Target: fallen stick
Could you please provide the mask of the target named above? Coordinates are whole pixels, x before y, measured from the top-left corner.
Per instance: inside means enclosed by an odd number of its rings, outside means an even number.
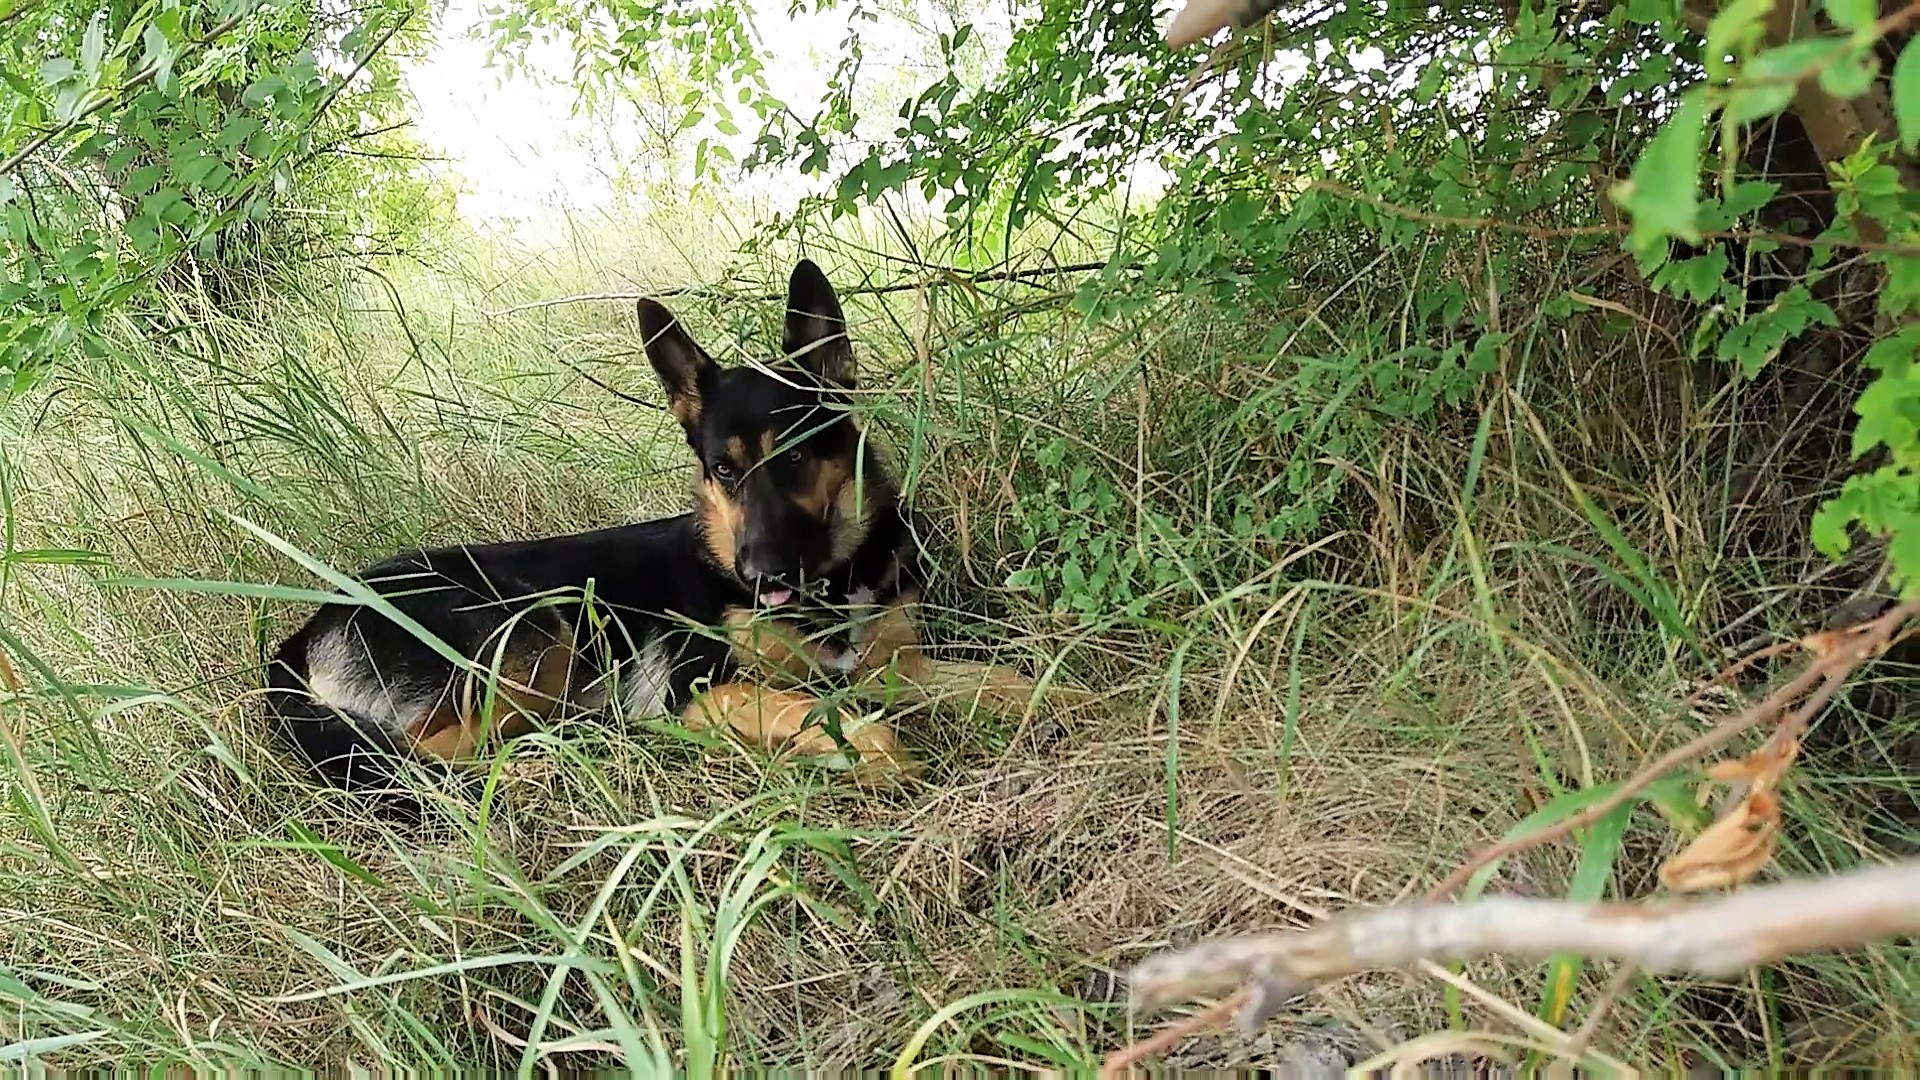
[[[1653,904],[1581,903],[1539,898],[1497,897],[1470,903],[1420,903],[1351,912],[1304,931],[1225,938],[1154,956],[1142,962],[1127,976],[1133,1006],[1143,1011],[1246,987],[1251,990],[1235,1019],[1243,1031],[1253,1032],[1283,1004],[1315,985],[1360,972],[1475,959],[1495,954],[1535,960],[1562,953],[1626,962],[1653,973],[1682,973],[1722,979],[1794,955],[1841,951],[1896,937],[1920,935],[1920,858],[1818,878],[1768,884],[1711,899]]]

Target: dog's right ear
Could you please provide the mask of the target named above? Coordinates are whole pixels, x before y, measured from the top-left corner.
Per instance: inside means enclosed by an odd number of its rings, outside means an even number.
[[[702,388],[708,381],[716,365],[664,306],[649,298],[638,301],[638,317],[645,351],[667,395],[670,409],[690,435],[697,426],[702,406]]]

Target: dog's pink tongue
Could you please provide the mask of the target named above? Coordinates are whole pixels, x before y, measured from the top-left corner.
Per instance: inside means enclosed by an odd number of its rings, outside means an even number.
[[[793,595],[793,590],[789,587],[762,592],[759,598],[762,603],[769,607],[777,607],[789,601]]]

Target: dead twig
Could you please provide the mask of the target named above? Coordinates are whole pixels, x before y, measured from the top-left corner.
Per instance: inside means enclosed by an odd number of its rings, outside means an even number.
[[[1502,218],[1446,215],[1399,204],[1334,181],[1315,180],[1305,184],[1303,190],[1323,192],[1347,200],[1364,204],[1396,218],[1439,227],[1500,232],[1519,235],[1538,240],[1561,240],[1625,235],[1631,229],[1626,223],[1546,227]],[[1837,249],[1904,255],[1920,255],[1920,245],[1855,238],[1813,237],[1767,231],[1725,229],[1699,231],[1700,239],[1748,241],[1759,240],[1797,248],[1831,247]]]
[[[1099,261],[1053,266],[968,274],[945,268],[934,268],[935,277],[926,281],[921,279],[876,286],[856,286],[838,289],[840,296],[881,295],[920,290],[937,285],[955,285],[964,287],[979,283],[1028,281],[1066,274],[1087,273],[1107,269],[1108,262]],[[523,312],[582,303],[668,298],[679,296],[717,296],[748,302],[771,302],[787,299],[784,291],[738,297],[720,290],[697,286],[682,286],[647,292],[607,292],[572,295],[522,303],[487,313],[488,317],[502,317]],[[1120,268],[1124,270],[1139,270],[1141,265],[1133,264]]]
[[[1652,905],[1590,904],[1507,896],[1462,905],[1443,902],[1482,867],[1528,848],[1552,841],[1606,815],[1675,768],[1696,760],[1762,722],[1777,722],[1772,738],[1757,753],[1715,769],[1716,778],[1743,786],[1744,806],[1765,802],[1798,748],[1799,737],[1864,662],[1883,653],[1920,612],[1917,599],[1853,627],[1811,635],[1796,643],[1815,657],[1802,672],[1763,701],[1651,763],[1601,803],[1544,831],[1484,848],[1428,894],[1428,902],[1350,914],[1302,932],[1229,938],[1148,959],[1128,977],[1135,1008],[1145,1009],[1236,990],[1228,999],[1108,1058],[1102,1075],[1113,1076],[1231,1015],[1251,1033],[1287,1001],[1319,983],[1367,970],[1415,968],[1437,973],[1440,964],[1496,954],[1535,959],[1561,953],[1622,961],[1632,969],[1722,977],[1790,955],[1847,949],[1883,939],[1920,933],[1920,859],[1821,879],[1769,885],[1713,900]],[[1726,859],[1697,840],[1688,880],[1737,885],[1770,862],[1772,831],[1760,830],[1725,848]],[[1744,818],[1730,813],[1715,828],[1730,834],[1765,812],[1763,804]],[[1562,1052],[1579,1057],[1591,1030],[1563,1044]]]
[[[1228,1022],[1247,1004],[1251,991],[1243,987],[1223,1000],[1165,1028],[1151,1037],[1116,1051],[1106,1058],[1099,1073],[1101,1080],[1109,1080],[1126,1075],[1133,1065],[1162,1055],[1174,1049],[1187,1038]]]
[[[1227,938],[1151,957],[1127,978],[1134,1007],[1148,1010],[1241,987],[1249,994],[1235,1021],[1245,1031],[1254,1031],[1281,1005],[1314,985],[1361,972],[1469,960],[1494,955],[1539,960],[1562,952],[1627,963],[1653,973],[1682,973],[1721,979],[1789,956],[1847,950],[1891,938],[1920,934],[1920,858],[1820,878],[1770,884],[1707,900],[1659,904],[1583,903],[1525,897],[1497,897],[1470,903],[1420,903],[1349,913],[1306,931]]]

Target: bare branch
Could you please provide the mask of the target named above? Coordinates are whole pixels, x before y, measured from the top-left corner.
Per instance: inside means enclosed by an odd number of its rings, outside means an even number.
[[[1493,955],[1538,959],[1561,953],[1625,962],[1655,973],[1683,973],[1722,978],[1793,955],[1847,950],[1885,939],[1920,934],[1920,858],[1822,878],[1770,884],[1707,900],[1649,905],[1576,903],[1549,899],[1500,897],[1465,904],[1421,903],[1349,913],[1302,932],[1227,938],[1152,957],[1135,968],[1128,979],[1134,1007],[1146,1010],[1250,986],[1251,993],[1236,1022],[1252,1031],[1284,1003],[1314,985],[1364,971],[1467,960]]]
[[[1168,1053],[1186,1039],[1233,1018],[1248,1002],[1251,991],[1243,987],[1227,998],[1157,1033],[1153,1036],[1115,1052],[1105,1060],[1099,1073],[1100,1080],[1110,1080],[1127,1075],[1134,1065]]]
[[[1100,261],[1015,270],[1004,270],[970,274],[943,267],[933,269],[934,277],[930,280],[917,280],[877,286],[853,286],[837,290],[841,296],[878,295],[918,290],[929,286],[952,285],[965,286],[978,283],[1027,281],[1068,274],[1085,273],[1106,269],[1108,263]],[[784,299],[786,294],[778,292],[747,296],[734,296],[721,291],[694,286],[686,286],[646,292],[608,292],[573,295],[523,303],[487,313],[489,317],[501,317],[518,313],[580,303],[615,301],[634,301],[639,299],[711,295],[746,301],[769,302]],[[1138,270],[1141,266],[1134,264],[1120,269]]]
[[[1179,49],[1200,41],[1227,27],[1245,28],[1271,15],[1279,6],[1278,0],[1188,0],[1165,28],[1163,38],[1169,47]]]

